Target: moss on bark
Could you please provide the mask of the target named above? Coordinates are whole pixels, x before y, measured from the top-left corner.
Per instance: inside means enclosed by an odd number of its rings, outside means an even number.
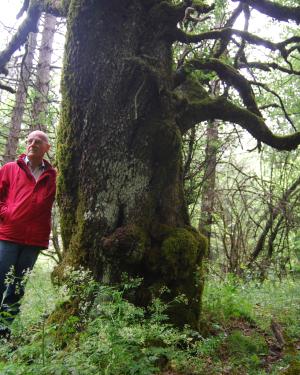
[[[170,290],[162,295],[162,300],[169,304],[168,312],[171,320],[174,324],[181,326],[185,324],[190,324],[194,329],[199,329],[199,322],[201,311],[201,302],[203,289],[204,275],[202,264],[203,258],[207,250],[207,240],[193,228],[188,226],[177,228],[164,225],[160,225],[153,234],[152,246],[150,251],[146,258],[147,264],[145,268],[145,287],[149,287],[148,294],[142,296],[147,300],[151,296],[156,296],[160,294],[160,289],[165,286]]]

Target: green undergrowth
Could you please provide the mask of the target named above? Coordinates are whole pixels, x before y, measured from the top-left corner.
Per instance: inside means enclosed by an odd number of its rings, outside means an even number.
[[[124,293],[138,284],[139,280],[125,281],[119,289],[96,284],[87,272],[82,270],[69,272],[71,276],[68,284],[59,289],[52,286],[50,279],[50,269],[41,260],[30,277],[20,316],[15,321],[12,326],[13,336],[9,342],[1,341],[0,346],[0,375],[25,375],[62,375],[66,374],[79,375],[123,375],[132,374],[149,375],[153,374],[166,375],[200,374],[207,375],[236,374],[300,374],[300,281],[288,278],[280,283],[273,279],[260,284],[253,281],[246,283],[232,276],[228,276],[223,280],[210,276],[205,287],[203,304],[202,329],[200,333],[186,327],[180,331],[169,324],[165,313],[167,307],[159,299],[155,299],[147,312],[143,309],[135,307],[123,298]],[[284,339],[284,346],[281,348],[271,328],[272,322],[276,324]],[[70,302],[75,300],[77,308]]]

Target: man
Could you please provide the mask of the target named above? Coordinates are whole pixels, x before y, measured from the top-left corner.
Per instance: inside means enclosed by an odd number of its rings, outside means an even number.
[[[36,130],[30,133],[27,139],[26,154],[21,155],[16,162],[7,163],[0,170],[0,304],[0,337],[9,337],[10,333],[9,325],[19,311],[20,305],[19,301],[24,294],[24,274],[33,268],[40,250],[48,248],[51,223],[51,210],[55,196],[55,185],[56,172],[48,162],[43,159],[44,155],[50,148],[48,137],[44,132]],[[10,278],[8,287],[5,280],[10,273],[14,274]]]

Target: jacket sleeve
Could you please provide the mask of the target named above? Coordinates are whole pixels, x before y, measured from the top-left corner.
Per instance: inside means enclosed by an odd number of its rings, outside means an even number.
[[[9,186],[9,181],[7,172],[7,168],[8,167],[4,166],[0,169],[0,219],[3,219],[6,211],[7,209],[6,200],[8,192]]]

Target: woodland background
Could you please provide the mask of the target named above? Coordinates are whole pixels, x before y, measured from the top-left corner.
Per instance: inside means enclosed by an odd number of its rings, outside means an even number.
[[[300,374],[300,368],[300,211],[299,150],[278,151],[257,141],[244,130],[232,123],[217,119],[203,122],[185,133],[182,142],[184,188],[191,224],[209,238],[209,247],[204,263],[206,274],[200,332],[196,331],[187,326],[178,330],[168,321],[166,304],[157,297],[148,310],[133,305],[123,297],[140,283],[139,279],[124,279],[119,287],[98,284],[86,268],[69,269],[69,279],[58,286],[51,282],[52,269],[62,262],[64,256],[58,206],[53,208],[53,226],[50,249],[41,257],[29,280],[21,315],[14,323],[12,340],[0,344],[0,374],[245,374]],[[66,19],[43,14],[39,22],[37,33],[30,33],[26,43],[14,53],[7,66],[7,74],[0,80],[0,149],[1,165],[12,160],[25,150],[25,138],[30,130],[40,128],[49,134],[53,146],[47,158],[56,166],[57,129],[60,118],[60,85],[66,27]],[[274,133],[285,134],[300,130],[299,46],[296,44],[286,65],[282,64],[282,56],[259,45],[252,45],[245,50],[244,40],[237,37],[226,51],[223,61],[236,67],[238,63],[238,56],[243,54],[247,57],[243,72],[251,83],[259,110],[263,112],[266,123]],[[284,40],[299,35],[299,20],[282,23],[249,7],[245,7],[234,21],[234,28],[250,32],[271,41]],[[237,6],[237,1],[218,1],[208,15],[197,15],[195,10],[186,11],[185,19],[181,21],[182,28],[190,32],[207,32],[213,24],[216,29],[227,23]],[[211,95],[220,93],[235,102],[239,101],[238,96],[224,80],[210,70],[194,72],[202,82],[207,82]],[[206,56],[216,49],[216,41],[205,40],[195,49],[188,44],[173,43],[174,60],[179,67],[185,56]],[[0,24],[2,51],[23,19],[8,24],[3,9]],[[1,8],[15,7],[17,13],[22,7],[23,1],[2,1]],[[69,301],[80,294],[81,298],[79,309],[73,315]],[[281,1],[275,3],[292,7],[297,5],[295,1]]]

